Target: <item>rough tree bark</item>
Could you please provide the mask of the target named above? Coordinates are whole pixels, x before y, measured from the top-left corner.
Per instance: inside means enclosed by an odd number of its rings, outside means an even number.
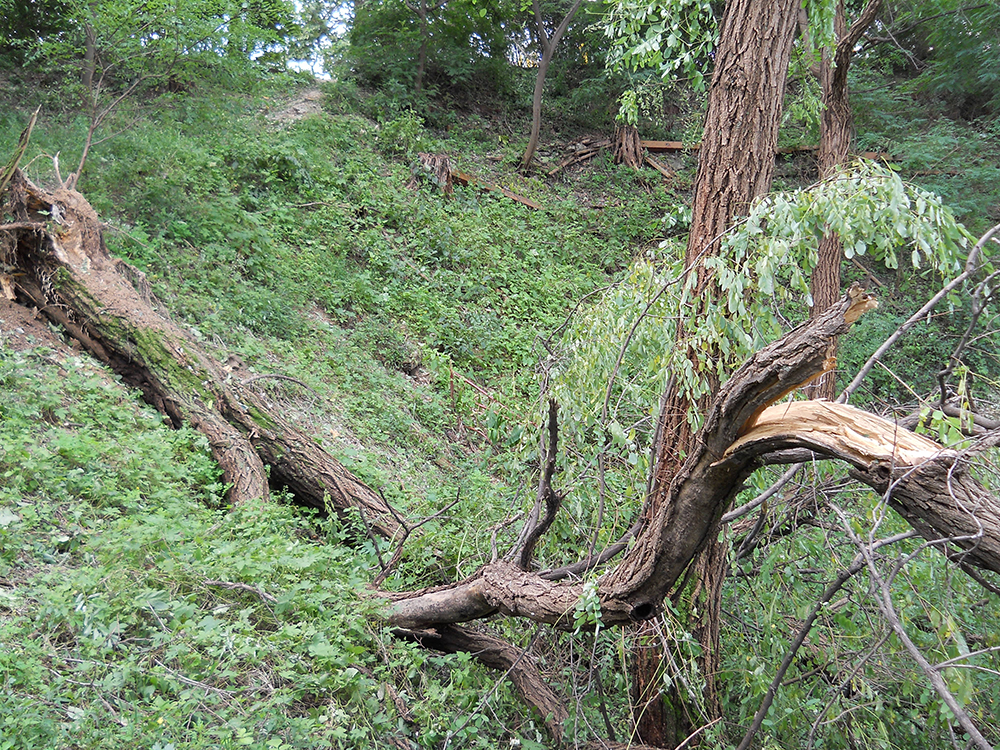
[[[684,264],[697,275],[695,300],[708,301],[715,297],[710,276],[700,261],[718,252],[718,240],[736,216],[746,213],[754,199],[767,193],[771,184],[788,66],[798,18],[798,0],[734,0],[728,3],[721,23],[692,206],[692,220]],[[696,577],[689,591],[674,594],[682,611],[697,613],[687,626],[699,636],[702,652],[699,666],[706,681],[705,706],[710,721],[720,709],[715,682],[719,656],[718,623],[711,620],[719,611],[726,555],[713,538],[696,566]],[[639,738],[648,744],[675,747],[694,730],[697,711],[679,692],[678,682],[662,701],[654,699],[659,692],[660,656],[655,649],[643,648],[635,653],[632,694],[645,697],[636,718]],[[678,390],[668,394],[661,417],[662,442],[650,506],[655,508],[664,503],[684,456],[690,452],[695,438],[686,419],[690,406]],[[689,352],[697,372],[713,353]],[[700,309],[691,310],[688,325],[698,326]],[[677,345],[685,347],[683,331]],[[707,404],[699,404],[703,414]]]
[[[832,342],[875,302],[857,289],[828,310],[759,352],[720,388],[689,454],[662,503],[621,562],[598,581],[604,626],[626,625],[656,616],[666,595],[717,532],[719,518],[748,475],[761,463],[786,460],[789,451],[804,450],[851,463],[856,477],[883,494],[915,529],[964,563],[1000,573],[1000,503],[971,475],[969,454],[964,456],[861,410],[820,401],[772,405],[791,390],[833,366],[830,356]],[[582,584],[556,582],[505,561],[488,565],[467,581],[434,592],[386,595],[393,601],[386,617],[399,628],[423,629],[501,614],[545,622],[564,629],[572,629],[574,609],[583,592]]]
[[[863,34],[873,22],[881,6],[881,0],[869,0],[857,18],[848,29],[846,13],[843,0],[838,0],[835,10],[835,47],[832,57],[829,50],[823,49],[817,74],[821,85],[822,106],[818,158],[819,175],[822,180],[831,177],[839,167],[847,162],[853,137],[853,114],[848,95],[847,77],[855,47]],[[824,236],[818,245],[818,261],[811,278],[812,315],[819,315],[840,297],[841,276],[840,270],[842,245],[839,235],[831,233]],[[811,398],[835,399],[836,373],[823,373],[806,391]]]
[[[970,473],[969,456],[947,450],[930,440],[902,430],[887,420],[854,408],[813,401],[796,404],[772,404],[832,365],[828,357],[833,337],[841,335],[865,311],[876,305],[872,298],[856,287],[833,307],[755,354],[718,390],[690,452],[661,505],[618,565],[598,580],[604,626],[624,625],[654,617],[671,588],[718,528],[718,520],[748,474],[783,450],[804,449],[852,464],[859,479],[888,496],[920,533],[958,549],[972,565],[1000,573],[1000,504]],[[469,621],[499,613],[572,629],[574,608],[583,592],[583,583],[553,581],[503,560],[485,566],[467,581],[433,591],[386,594],[391,601],[386,618],[399,628],[417,629]]]
[[[226,375],[215,361],[206,355],[189,334],[157,313],[140,291],[145,283],[142,275],[106,251],[97,214],[78,191],[62,189],[50,193],[29,182],[17,171],[0,202],[17,221],[0,227],[0,262],[18,271],[13,280],[18,297],[67,330],[85,349],[121,375],[125,382],[141,390],[145,399],[177,424],[186,421],[205,434],[230,486],[229,499],[235,504],[268,497],[268,477],[264,466],[270,466],[270,482],[288,488],[302,503],[325,510],[328,504],[339,512],[354,508],[363,512],[372,531],[390,538],[399,526],[380,496],[367,487],[309,437],[292,426],[252,390]]]

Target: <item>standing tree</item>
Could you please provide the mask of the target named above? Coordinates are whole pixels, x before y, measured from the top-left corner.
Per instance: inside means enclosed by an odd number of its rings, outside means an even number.
[[[425,71],[427,63],[427,49],[430,35],[429,26],[429,20],[430,14],[440,10],[445,4],[447,0],[440,0],[430,3],[425,0],[403,0],[406,7],[418,18],[418,36],[419,40],[415,84],[415,90],[418,96],[423,92]]]
[[[758,251],[747,238],[762,234],[765,222],[774,234],[790,223],[776,205],[760,204],[743,236],[727,230],[735,215],[746,214],[770,181],[781,102],[795,22],[795,2],[734,0],[727,8],[716,58],[690,240],[675,282],[672,314],[661,318],[670,329],[672,383],[660,412],[660,444],[647,508],[629,540],[560,568],[536,571],[534,551],[560,510],[562,495],[553,485],[558,437],[557,408],[549,406],[549,438],[534,511],[516,547],[459,583],[438,589],[391,595],[385,618],[400,634],[446,650],[476,651],[485,662],[506,668],[529,702],[539,707],[556,734],[563,713],[532,665],[495,642],[478,638],[457,624],[499,614],[580,630],[642,623],[656,616],[672,591],[686,593],[684,579],[696,557],[716,540],[722,514],[758,465],[807,455],[845,460],[930,542],[961,558],[962,564],[1000,572],[1000,504],[972,473],[969,453],[961,454],[858,410],[813,402],[771,405],[830,366],[830,345],[875,301],[858,289],[819,316],[751,355],[746,330],[754,326],[751,284],[774,284],[777,262],[799,258]],[[3,267],[17,270],[7,280],[16,295],[58,321],[89,350],[122,373],[174,420],[188,419],[207,434],[239,497],[266,494],[265,462],[273,477],[310,502],[372,513],[371,533],[406,535],[410,530],[371,492],[239,385],[230,383],[187,333],[156,316],[126,278],[127,268],[107,255],[96,214],[76,191],[45,192],[16,175],[2,199],[12,220],[3,226]],[[675,701],[663,724],[648,731],[680,739],[697,720]],[[958,723],[979,748],[989,746],[962,708],[948,703]],[[568,580],[608,562],[616,554],[624,554],[617,566],[594,581]],[[985,238],[970,254],[965,271],[947,288],[951,291],[977,271]],[[934,689],[945,698],[950,690],[932,668],[927,670]],[[703,578],[718,564],[709,557]]]
[[[869,0],[852,23],[848,26],[844,0],[837,0],[834,9],[834,37],[831,48],[824,45],[816,73],[820,79],[822,110],[820,116],[820,140],[818,158],[820,179],[830,178],[848,161],[853,135],[853,116],[848,95],[848,73],[856,46],[865,32],[875,20],[881,5],[881,0]],[[836,301],[841,294],[840,268],[843,243],[837,233],[825,233],[819,244],[818,262],[812,276],[811,291],[813,302],[811,315],[819,315]],[[834,399],[836,382],[835,372],[822,374],[810,387],[809,393],[816,398]]]
[[[532,102],[532,129],[526,149],[521,161],[522,169],[527,168],[531,161],[538,146],[541,124],[541,109],[545,80],[557,46],[584,0],[574,0],[557,25],[551,32],[546,28],[546,18],[543,13],[540,0],[532,0],[532,7],[535,37],[541,53],[538,64]]]
[[[254,57],[284,42],[283,30],[292,21],[291,7],[282,0],[261,0],[255,3],[217,2],[213,0],[188,0],[168,6],[128,0],[98,3],[87,0],[67,0],[68,31],[52,39],[36,39],[36,56],[54,66],[78,69],[88,126],[75,169],[63,180],[55,163],[58,179],[69,189],[76,187],[93,146],[100,142],[96,134],[119,107],[142,90],[182,89],[191,71],[224,67],[230,72],[246,72],[254,68]]]
[[[685,460],[695,450],[695,436],[690,416],[694,410],[703,413],[720,382],[711,365],[719,352],[698,350],[691,345],[691,333],[705,322],[707,307],[717,305],[720,295],[707,259],[719,253],[721,238],[735,216],[747,213],[753,201],[770,190],[787,72],[796,26],[798,3],[794,0],[735,0],[727,4],[720,27],[693,200],[691,227],[684,261],[695,306],[679,328],[677,346],[687,351],[690,364],[687,383],[677,377],[665,398],[660,417],[661,440],[649,510],[652,518],[671,500],[671,486]],[[726,554],[723,544],[712,534],[706,537],[695,568],[698,585],[691,588],[696,601],[687,601],[685,610],[694,620],[689,624],[702,646],[702,673],[706,680],[706,719],[713,720],[720,709],[714,679],[718,666],[719,639],[718,616]],[[637,723],[641,740],[656,746],[676,746],[695,729],[692,721],[698,714],[676,690],[667,696],[667,705],[655,698],[662,668],[656,650],[640,649],[636,655],[633,695],[644,697]]]

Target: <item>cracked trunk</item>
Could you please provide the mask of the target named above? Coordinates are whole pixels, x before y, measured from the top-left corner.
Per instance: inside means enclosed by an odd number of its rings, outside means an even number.
[[[718,240],[735,216],[746,213],[752,201],[770,190],[788,65],[796,26],[798,3],[793,0],[737,0],[728,4],[722,22],[699,160],[691,226],[685,261],[698,275],[696,297],[708,301],[714,294],[711,278],[699,261],[718,252]],[[687,628],[698,637],[703,652],[698,664],[706,680],[706,693],[694,699],[680,693],[680,682],[675,679],[662,707],[643,706],[635,717],[639,738],[644,742],[674,748],[696,729],[698,718],[714,719],[720,709],[714,677],[719,665],[719,625],[717,621],[727,554],[719,541],[707,534],[688,590],[676,593],[680,611],[688,616]],[[695,439],[685,418],[690,406],[678,393],[669,394],[661,419],[664,438],[658,459],[656,486],[650,505],[655,509],[670,501],[668,492],[684,457],[693,451]],[[653,696],[662,683],[650,680],[660,671],[646,662],[656,658],[655,649],[643,648],[636,656],[637,668],[633,675],[633,695]],[[698,372],[713,355],[691,351],[689,356]],[[687,325],[698,325],[700,310],[693,310]],[[716,392],[719,383],[712,382],[710,392]],[[699,405],[703,414],[707,409],[707,402]],[[685,346],[682,332],[677,345]]]

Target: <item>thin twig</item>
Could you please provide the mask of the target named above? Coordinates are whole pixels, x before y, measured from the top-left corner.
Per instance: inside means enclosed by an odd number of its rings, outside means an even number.
[[[745,734],[737,750],[748,750],[755,735],[760,728],[786,673],[822,609],[845,584],[851,578],[866,567],[866,557],[859,552],[847,568],[839,572],[834,581],[829,584],[822,597],[817,601],[799,629],[761,702],[750,727]],[[877,543],[878,547],[896,543],[917,535],[915,531],[911,530],[894,536]]]
[[[918,322],[924,318],[942,299],[976,273],[980,268],[979,258],[983,248],[1000,230],[999,223],[984,234],[969,253],[963,272],[946,285],[895,331],[883,343],[872,355],[837,399],[837,403],[846,403],[852,394],[856,390],[875,364],[896,341]]]
[[[534,549],[537,543],[553,523],[564,496],[552,489],[552,481],[556,466],[558,439],[558,406],[555,400],[549,399],[548,426],[549,442],[543,471],[539,482],[538,499],[539,503],[544,502],[546,510],[545,516],[528,532],[518,560],[519,567],[523,570],[529,570]]]
[[[722,720],[722,716],[717,718],[700,727],[689,735],[684,741],[675,748],[675,750],[682,750],[686,747],[703,732]]]
[[[239,582],[233,582],[217,580],[205,580],[203,584],[233,590],[241,590],[253,593],[268,603],[274,604],[278,601],[276,597],[264,591],[261,587]]]
[[[942,701],[952,712],[956,720],[970,738],[970,747],[974,746],[982,750],[994,750],[956,699],[940,673],[942,667],[930,663],[909,636],[902,624],[896,612],[891,598],[890,581],[880,573],[871,554],[872,550],[856,535],[847,518],[839,508],[832,506],[834,510],[840,517],[844,532],[859,549],[869,570],[872,582],[872,592],[880,611],[910,655],[923,672]],[[894,574],[913,556],[905,556],[894,567]]]

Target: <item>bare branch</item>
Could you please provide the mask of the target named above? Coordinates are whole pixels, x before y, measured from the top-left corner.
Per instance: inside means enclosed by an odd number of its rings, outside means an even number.
[[[980,267],[980,255],[987,242],[991,241],[1000,230],[1000,223],[984,234],[969,253],[963,272],[946,285],[905,322],[875,351],[838,398],[837,402],[846,403],[850,397],[874,366],[895,342],[919,321],[926,317],[931,310],[952,291],[957,288],[976,273]]]
[[[993,750],[992,746],[985,738],[953,695],[941,674],[942,665],[932,665],[910,638],[899,618],[892,602],[889,580],[882,575],[875,563],[870,546],[865,544],[855,533],[848,520],[838,508],[833,508],[841,518],[843,530],[859,549],[872,579],[872,593],[882,614],[906,649],[925,675],[940,698],[951,711],[962,728],[970,738],[970,744],[982,750]],[[895,566],[897,571],[907,558],[905,558]]]
[[[570,577],[578,577],[591,570],[601,566],[625,550],[630,542],[640,530],[645,523],[641,517],[619,540],[610,545],[597,555],[592,555],[585,559],[559,568],[552,569],[539,573],[539,577],[545,580],[554,581]]]
[[[751,725],[745,734],[737,750],[748,750],[753,739],[763,722],[786,673],[823,607],[830,602],[849,579],[866,567],[865,557],[859,553],[848,567],[841,571],[816,603],[800,627],[764,697]],[[916,532],[911,530],[882,541],[872,546],[873,548],[883,546],[916,536]]]
[[[545,459],[545,464],[540,478],[536,507],[544,503],[546,511],[544,517],[528,532],[519,557],[518,565],[523,570],[529,570],[534,549],[538,542],[554,521],[562,500],[564,496],[552,489],[552,481],[556,465],[558,437],[558,404],[550,398],[548,414],[548,427],[549,441]]]
[[[402,558],[405,543],[412,533],[427,523],[439,517],[455,506],[460,501],[460,489],[455,500],[431,515],[426,517],[412,527],[401,517],[388,501],[382,496],[387,508],[399,524],[398,528],[402,533],[394,551],[388,562],[382,564],[382,570],[371,582],[372,587],[379,587],[388,577]],[[382,557],[379,555],[380,563]]]
[[[29,144],[31,133],[36,123],[41,107],[40,104],[31,116],[27,125],[23,130],[19,138],[18,144],[10,159],[3,169],[0,173],[0,194],[2,194],[16,171],[25,152]]]

